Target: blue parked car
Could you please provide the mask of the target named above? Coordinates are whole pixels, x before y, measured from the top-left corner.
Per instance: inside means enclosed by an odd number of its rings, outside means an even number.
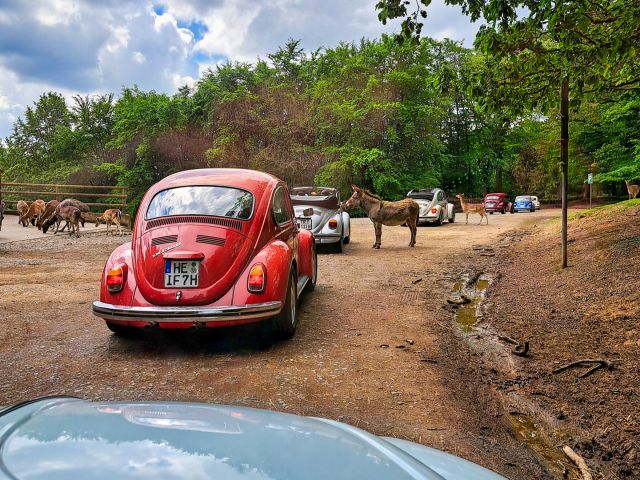
[[[0,411],[0,479],[92,479],[289,480],[421,479],[426,480],[506,480],[495,473],[460,458],[404,440],[375,436],[357,428],[327,419],[305,417],[249,408],[190,403],[152,402],[112,402],[96,403],[70,398],[59,397],[34,400]]]
[[[535,212],[535,205],[533,200],[531,196],[525,195],[523,196],[517,196],[514,201],[512,209],[513,213],[523,211]]]

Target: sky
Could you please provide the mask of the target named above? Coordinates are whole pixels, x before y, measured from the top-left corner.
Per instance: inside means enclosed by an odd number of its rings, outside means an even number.
[[[155,0],[148,1],[102,0],[0,0],[0,140],[10,134],[13,123],[45,91],[58,91],[68,99],[77,94],[119,93],[123,87],[137,84],[140,88],[174,94],[183,84],[192,85],[203,71],[222,62],[231,61],[255,62],[257,58],[265,59],[289,38],[299,39],[306,50],[335,46],[339,41],[356,41],[363,37],[373,38],[399,30],[399,22],[391,22],[385,27],[378,20],[374,0]],[[438,39],[451,38],[471,47],[477,28],[455,7],[445,6],[443,0],[433,0],[422,34]]]

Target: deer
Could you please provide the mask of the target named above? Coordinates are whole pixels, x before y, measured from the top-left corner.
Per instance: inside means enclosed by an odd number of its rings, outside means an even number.
[[[39,230],[42,230],[43,226],[51,217],[55,215],[56,209],[60,202],[56,200],[52,200],[47,202],[43,214],[37,219],[36,225]]]
[[[44,212],[46,205],[44,201],[39,199],[31,203],[25,214],[20,216],[20,221],[24,227],[28,227],[29,222],[30,223],[35,226],[36,221]]]
[[[395,226],[406,224],[409,228],[411,233],[411,239],[408,247],[414,247],[416,242],[417,224],[419,212],[419,205],[413,199],[405,199],[393,202],[383,200],[378,196],[365,189],[352,185],[353,193],[351,197],[341,206],[346,209],[360,207],[365,210],[368,216],[374,225],[376,239],[373,248],[380,249],[381,243],[382,225]]]
[[[486,219],[486,223],[488,226],[488,216],[486,212],[485,208],[483,204],[475,204],[467,203],[464,198],[464,194],[462,193],[455,196],[460,200],[461,206],[466,217],[466,224],[468,224],[468,220],[469,214],[474,213],[478,213],[480,216],[480,224],[482,224],[482,219],[484,218]]]
[[[79,238],[80,223],[82,217],[82,213],[79,208],[71,205],[67,205],[57,209],[56,214],[60,219],[66,221],[70,226],[69,236],[73,236],[75,232],[76,238]]]
[[[23,224],[21,225],[25,226],[22,221],[22,217],[26,214],[29,208],[29,205],[23,200],[19,200],[16,205],[16,209],[18,213],[18,224]]]
[[[633,199],[637,198],[637,197],[640,192],[640,186],[632,183],[632,180],[624,180],[628,191],[629,197],[629,199]]]
[[[97,217],[95,225],[97,228],[101,223],[105,223],[107,226],[107,236],[110,232],[111,223],[115,225],[115,234],[122,236],[123,232],[121,227],[121,223],[122,214],[121,210],[117,209],[107,209],[102,215]]]
[[[84,213],[89,212],[89,207],[84,203],[78,200],[71,198],[62,200],[56,208],[56,218],[57,218],[55,234],[60,230],[59,227],[62,219],[59,213],[60,209],[67,206],[73,206],[80,210],[81,214]],[[84,227],[85,223],[84,217],[81,215],[79,221],[82,227]],[[68,226],[71,230],[71,225],[67,222],[62,230]]]

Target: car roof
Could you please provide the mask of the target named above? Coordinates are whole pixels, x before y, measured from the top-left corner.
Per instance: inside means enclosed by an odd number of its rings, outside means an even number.
[[[433,200],[437,192],[441,190],[440,188],[425,188],[420,190],[414,189],[410,190],[405,197],[416,199]]]
[[[268,173],[246,169],[224,168],[210,168],[206,169],[197,169],[182,171],[166,177],[156,184],[163,189],[180,186],[193,185],[222,185],[248,189],[261,185],[270,184],[274,184],[280,182],[278,178]]]
[[[15,409],[0,417],[1,444],[0,452],[3,469],[14,478],[30,478],[34,480],[57,478],[133,479],[202,478],[263,479],[269,478],[322,480],[326,479],[379,478],[434,480],[440,478],[435,472],[411,456],[380,438],[351,426],[334,421],[233,406],[170,402],[88,402],[77,399],[47,399]]]

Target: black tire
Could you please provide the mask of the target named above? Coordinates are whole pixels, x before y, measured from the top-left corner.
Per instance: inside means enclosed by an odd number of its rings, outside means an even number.
[[[501,214],[504,214],[502,215],[506,214],[506,209],[503,207],[501,211]]]
[[[109,330],[119,337],[126,338],[134,338],[140,334],[138,330],[132,327],[116,324],[106,321],[106,325]]]
[[[455,222],[455,217],[456,215],[454,210],[453,215],[448,221],[450,224]]]
[[[350,235],[351,231],[350,218],[348,223],[349,231],[349,235],[345,237],[344,236],[343,243],[345,245],[346,245],[350,243]]]
[[[530,210],[530,214],[531,213],[535,212],[535,208],[532,207]]]
[[[493,215],[494,212],[492,211],[488,213],[491,215]]]
[[[443,224],[442,214],[440,214],[438,218],[434,223],[437,226],[442,226]]]
[[[316,286],[317,280],[317,269],[318,265],[317,256],[317,248],[314,242],[312,255],[313,263],[313,270],[312,275],[305,287],[305,292],[310,292],[314,291]]]
[[[343,240],[341,237],[338,242],[331,244],[331,250],[335,253],[342,253],[343,251]]]
[[[274,339],[290,339],[295,333],[298,321],[297,316],[297,281],[295,271],[293,268],[290,273],[285,303],[280,313],[271,319],[272,332]]]

